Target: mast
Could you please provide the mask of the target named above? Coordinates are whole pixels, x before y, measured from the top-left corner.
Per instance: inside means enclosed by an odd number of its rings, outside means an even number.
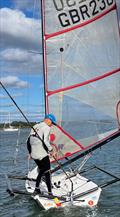
[[[46,103],[47,105],[46,98],[46,76],[45,61],[46,63],[45,58],[45,52],[46,54],[45,47],[45,42],[44,38],[45,34],[45,23],[44,8],[44,0],[39,1],[41,2],[41,24],[42,38],[42,50],[43,64],[43,72],[44,86],[44,95],[45,109],[45,115],[47,113],[46,109],[47,111],[47,106]]]

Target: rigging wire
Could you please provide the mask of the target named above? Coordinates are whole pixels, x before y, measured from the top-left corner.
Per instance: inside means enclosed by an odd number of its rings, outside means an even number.
[[[18,105],[17,104],[13,98],[5,87],[1,81],[0,80],[0,84],[7,94],[17,108],[25,119],[26,120],[30,127],[34,129],[25,115]],[[34,130],[34,131],[35,131],[36,130]]]
[[[89,154],[85,156],[85,157],[81,163],[80,167],[79,168],[75,170],[75,172],[76,170],[79,174],[81,170],[86,163],[92,155],[90,152]]]

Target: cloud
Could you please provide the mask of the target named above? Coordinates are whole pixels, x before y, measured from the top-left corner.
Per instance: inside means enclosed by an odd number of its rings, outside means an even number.
[[[22,73],[34,73],[34,75],[41,72],[42,66],[42,56],[40,55],[41,51],[41,31],[40,20],[38,20],[26,17],[26,16],[22,11],[14,10],[13,10],[9,8],[1,8],[0,11],[1,25],[0,32],[1,36],[0,45],[1,51],[0,55],[1,61],[1,73],[11,74],[11,72],[15,74]],[[25,1],[21,1],[19,2],[23,2]],[[33,51],[33,53],[31,52],[29,51]]]
[[[0,107],[3,108],[4,107],[6,108],[9,107],[7,108],[12,107],[15,105],[11,104],[0,104]]]
[[[12,94],[13,99],[14,98],[23,96],[24,95],[20,93],[18,94]],[[8,99],[10,97],[5,95],[0,94],[0,99]]]
[[[34,0],[24,0],[26,1],[22,0],[13,0],[14,4],[16,8],[23,9],[27,7],[30,11],[31,7],[32,9],[36,1]]]
[[[29,61],[30,64],[31,62],[35,64],[36,64],[39,59],[40,62],[40,55],[39,53],[35,53],[33,52],[20,49],[16,48],[17,49],[9,48],[11,49],[6,49],[2,51],[1,50],[0,56],[3,61],[17,63],[24,63],[28,61]]]
[[[39,15],[40,13],[40,0],[13,0],[14,6],[16,8],[21,10],[32,11],[33,13],[33,10],[38,11],[39,11]]]
[[[12,49],[6,49],[2,51],[0,55],[1,57],[4,61],[13,62],[18,62],[22,63],[26,61],[27,59],[31,57],[28,52],[25,51],[20,49],[14,49],[10,48]]]
[[[41,29],[40,21],[35,19],[28,18],[22,11],[14,10],[13,10],[9,8],[1,8],[0,11],[1,27],[0,29],[1,33],[0,47],[3,48],[7,47],[11,48],[17,48],[29,50],[37,50],[37,51],[41,49],[41,42],[40,38],[41,32],[40,27]]]
[[[3,77],[2,76],[1,81],[6,87],[19,88],[24,88],[28,87],[28,83],[25,81],[20,80],[18,77],[14,76],[6,76],[8,77]]]
[[[39,74],[42,70],[42,55],[36,54],[35,53],[43,53],[40,51],[42,50],[41,43],[41,24],[40,19],[38,20],[34,18],[27,17],[21,10],[29,10],[33,11],[37,5],[37,8],[38,6],[40,12],[40,2],[37,0],[36,1],[30,0],[22,1],[24,0],[14,0],[14,5],[18,10],[13,10],[9,8],[1,8],[0,10],[1,26],[0,30],[1,32],[1,38],[0,42],[1,54],[0,56],[1,60],[1,72],[5,74],[10,74],[11,72],[15,74],[22,73],[34,73],[35,76],[37,72]],[[117,0],[118,5],[118,9],[120,9],[120,4],[119,0]],[[30,50],[36,52],[32,53],[29,52]],[[52,48],[50,48],[51,52]]]
[[[21,50],[23,49],[17,48],[9,48],[2,51],[1,51],[0,55],[1,63],[1,73],[7,74],[12,72],[13,75],[13,73],[15,74],[22,73],[26,74],[30,73],[34,73],[34,76],[36,73],[40,73],[42,68],[42,56],[38,53],[31,53],[31,51]]]

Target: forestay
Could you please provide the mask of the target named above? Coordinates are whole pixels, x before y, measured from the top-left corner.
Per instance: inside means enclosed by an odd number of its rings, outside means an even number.
[[[70,155],[79,151],[84,151],[89,146],[91,146],[105,138],[108,137],[118,130],[118,126],[120,122],[119,114],[120,116],[120,41],[116,5],[114,0],[42,0],[42,18],[43,29],[44,65],[45,84],[46,104],[46,111],[55,115],[58,121],[58,127],[54,127],[51,137],[51,139],[57,151],[57,159]]]

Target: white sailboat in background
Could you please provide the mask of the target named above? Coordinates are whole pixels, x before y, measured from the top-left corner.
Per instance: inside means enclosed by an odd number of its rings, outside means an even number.
[[[19,129],[11,125],[10,112],[9,115],[8,124],[7,121],[4,125],[3,131],[8,132],[12,132],[20,130]]]
[[[11,178],[26,180],[25,185],[27,192],[22,192],[15,189],[8,189],[9,194],[25,194],[29,195],[40,204],[41,207],[47,210],[51,208],[63,207],[72,205],[90,207],[97,206],[102,189],[120,180],[120,178],[95,165],[90,168],[83,169],[84,165],[91,155],[90,153],[120,136],[120,94],[119,90],[120,74],[120,41],[117,16],[116,13],[116,4],[114,0],[96,0],[76,1],[41,0],[42,37],[43,41],[43,68],[45,96],[45,114],[51,113],[55,115],[58,122],[56,126],[52,127],[52,131],[50,136],[52,144],[56,152],[56,160],[51,158],[51,164],[53,167],[51,171],[52,177],[52,196],[48,195],[45,182],[42,180],[40,187],[42,194],[34,195],[35,183],[38,172],[37,166],[24,177],[8,176]],[[88,171],[94,170],[100,171],[112,177],[112,180],[108,180],[102,184],[97,184],[82,175]],[[71,164],[82,157],[84,157],[79,169],[73,169]],[[53,165],[56,161],[57,166]],[[69,168],[65,167],[69,164]],[[105,126],[103,128],[103,122]]]

